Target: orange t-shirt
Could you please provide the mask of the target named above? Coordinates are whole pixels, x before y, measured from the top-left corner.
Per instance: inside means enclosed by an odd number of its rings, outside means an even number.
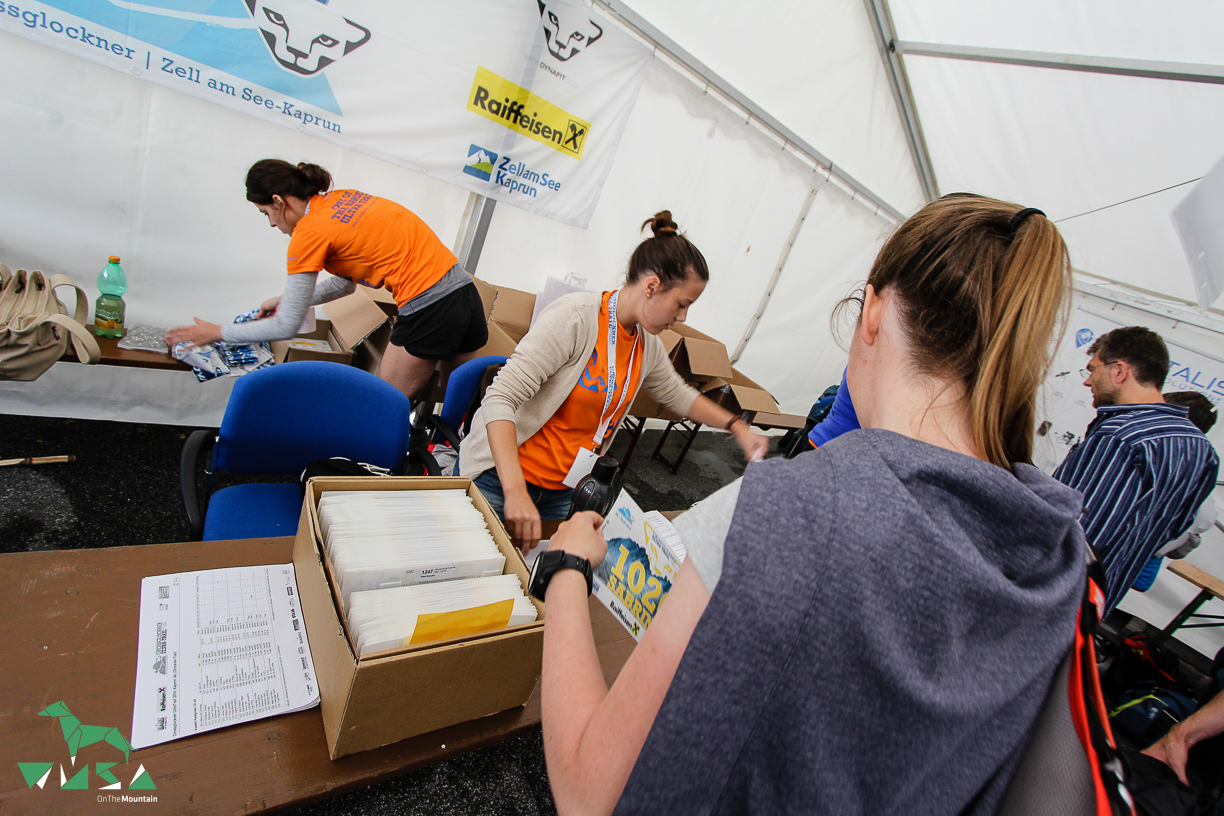
[[[402,305],[440,280],[458,261],[418,216],[395,202],[353,190],[334,190],[310,199],[307,213],[296,223],[288,248],[287,266],[289,274],[326,270],[335,275],[376,288],[385,287],[392,292],[397,304]]]
[[[520,463],[526,482],[548,489],[561,489],[580,448],[591,450],[607,395],[608,368],[607,363],[607,339],[610,292],[604,292],[599,315],[599,335],[586,368],[566,400],[542,428],[519,447]],[[639,381],[643,353],[641,348],[631,355],[635,343],[640,341],[635,332],[631,333],[617,321],[616,360],[617,380],[609,411],[608,436],[628,410],[632,401],[630,397],[616,410],[623,393],[633,394]]]

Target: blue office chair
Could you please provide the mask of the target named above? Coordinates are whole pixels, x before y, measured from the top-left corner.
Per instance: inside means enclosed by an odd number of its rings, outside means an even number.
[[[457,367],[448,378],[442,409],[439,414],[429,416],[425,418],[427,425],[434,430],[433,438],[435,442],[444,441],[457,451],[460,447],[459,428],[466,422],[465,428],[470,429],[471,418],[479,404],[482,393],[476,393],[488,367],[503,365],[509,358],[498,355],[488,355],[470,360]]]
[[[181,456],[181,490],[193,539],[215,540],[294,535],[302,508],[299,484],[239,484],[213,492],[214,471],[219,469],[238,474],[276,474],[298,476],[313,459],[344,457],[402,473],[406,470],[409,445],[410,401],[395,387],[373,375],[353,367],[330,362],[300,361],[259,370],[241,377],[233,389],[219,431],[199,430],[190,434]],[[198,462],[210,443],[212,452],[203,507],[200,502],[197,482]]]

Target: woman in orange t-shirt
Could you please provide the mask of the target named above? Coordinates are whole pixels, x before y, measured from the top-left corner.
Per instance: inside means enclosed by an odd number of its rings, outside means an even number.
[[[631,257],[625,286],[616,292],[569,294],[546,307],[486,393],[460,451],[459,473],[473,480],[525,549],[538,543],[542,520],[566,517],[573,485],[590,469],[596,454],[604,451],[642,386],[666,408],[700,423],[730,430],[749,460],[765,455],[768,439],[750,431],[746,422],[690,388],[676,373],[657,334],[686,318],[687,310],[705,288],[709,272],[703,255],[678,229],[667,210],[647,220],[655,236],[642,242]]]
[[[166,333],[169,343],[254,342],[291,338],[296,335],[308,308],[354,292],[357,284],[390,289],[400,310],[378,373],[412,399],[425,386],[440,361],[447,369],[469,358],[488,341],[482,302],[470,275],[420,218],[395,202],[354,190],[330,190],[332,179],[327,170],[316,165],[264,159],[251,166],[246,179],[247,197],[268,219],[270,225],[291,236],[287,259],[288,279],[284,295],[267,300],[261,307],[258,321],[220,326],[196,319],[194,326],[180,326]],[[325,270],[334,276],[318,281],[318,273]]]

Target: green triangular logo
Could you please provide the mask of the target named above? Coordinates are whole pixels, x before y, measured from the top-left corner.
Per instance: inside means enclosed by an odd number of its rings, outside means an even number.
[[[85,764],[80,771],[75,774],[71,779],[61,785],[61,789],[70,790],[83,790],[88,789],[89,773],[89,765]]]
[[[54,762],[35,762],[31,763],[18,763],[19,767],[28,787],[32,788],[35,785],[45,780],[46,776],[54,766]]]
[[[144,768],[143,764],[139,766],[137,774],[129,786],[129,789],[136,790],[155,790],[156,786],[151,778]]]

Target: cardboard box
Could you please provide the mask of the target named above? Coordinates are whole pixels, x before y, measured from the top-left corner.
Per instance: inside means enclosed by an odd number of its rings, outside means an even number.
[[[736,370],[732,369],[732,375],[729,379],[717,378],[705,382],[698,388],[702,393],[717,404],[736,414],[747,413],[751,416],[759,412],[763,412],[776,415],[780,413],[777,404],[769,393],[759,385]]]
[[[392,327],[388,317],[372,296],[367,287],[359,287],[356,292],[325,304],[329,319],[316,320],[316,331],[298,336],[303,339],[327,340],[331,351],[293,348],[290,340],[272,341],[269,345],[277,363],[305,360],[321,360],[359,366],[368,370],[376,364],[389,340]]]
[[[536,295],[507,287],[497,287],[474,277],[484,305],[488,324],[489,338],[485,346],[477,352],[477,356],[498,355],[509,357],[530,326]]]
[[[314,478],[308,482],[293,555],[297,583],[321,696],[321,709],[329,755],[333,759],[523,705],[540,680],[545,606],[532,599],[540,615],[533,623],[390,650],[357,658],[344,625],[339,592],[322,544],[317,509],[319,494],[328,490],[400,490],[465,489],[485,517],[497,545],[506,556],[506,571],[515,573],[526,588],[530,573],[484,497],[467,478],[352,477],[344,478]]]
[[[660,334],[674,366],[682,378],[693,384],[703,383],[714,378],[730,381],[733,376],[733,370],[724,344],[682,323],[677,323]]]

